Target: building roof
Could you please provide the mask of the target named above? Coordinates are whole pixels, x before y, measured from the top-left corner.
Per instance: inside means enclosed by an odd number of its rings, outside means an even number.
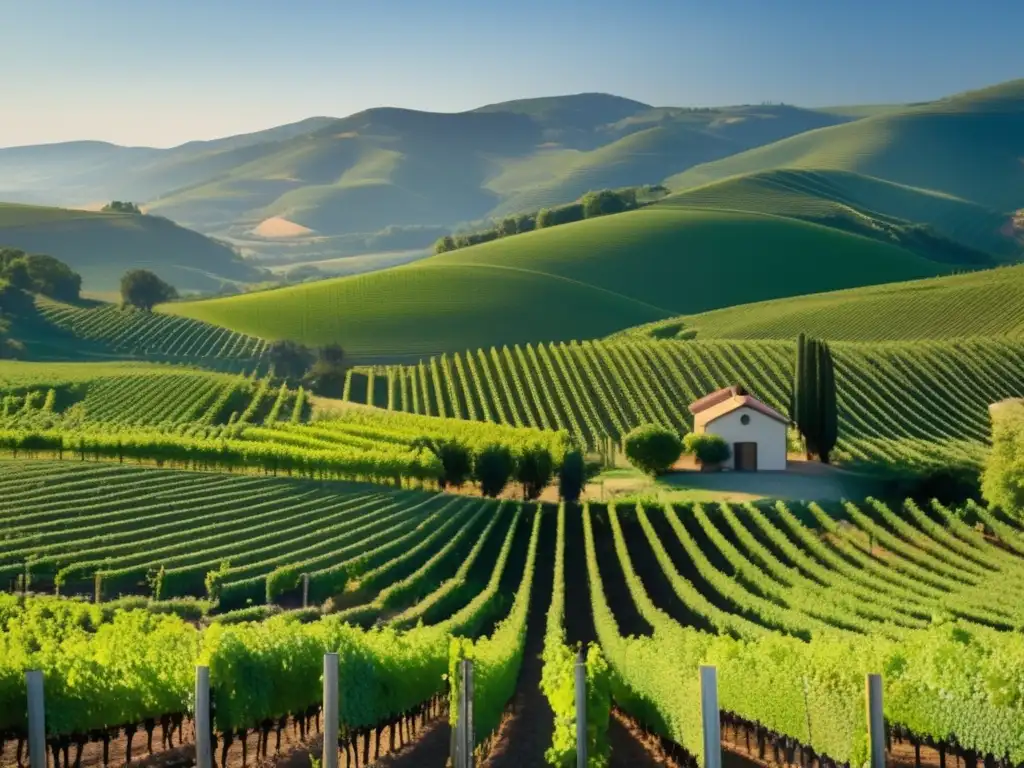
[[[790,420],[786,417],[750,395],[733,395],[708,407],[702,408],[695,416],[695,425],[706,425],[724,416],[741,408],[748,407],[784,424],[788,425]]]
[[[715,391],[697,400],[688,407],[691,414],[695,415],[704,410],[714,406],[726,400],[739,395],[737,386],[730,386],[725,388]]]

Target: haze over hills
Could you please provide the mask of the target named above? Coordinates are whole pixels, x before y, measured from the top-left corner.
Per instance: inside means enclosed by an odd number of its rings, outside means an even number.
[[[122,213],[96,212],[14,204],[0,204],[0,247],[13,247],[32,253],[46,253],[64,261],[83,277],[83,291],[102,293],[116,291],[123,272],[133,268],[144,268],[153,271],[182,291],[216,291],[226,282],[248,283],[264,278],[263,271],[242,260],[232,248],[161,217]]]
[[[127,147],[91,142],[0,149],[0,199],[79,205],[114,198],[150,204],[151,210],[208,233],[242,235],[267,218],[278,216],[325,235],[377,231],[389,225],[453,225],[508,211],[520,211],[568,201],[593,188],[659,181],[670,173],[807,130],[848,121],[847,117],[784,106],[734,107],[715,109],[658,108],[608,94],[581,94],[493,104],[465,113],[445,114],[390,108],[371,109],[342,119],[316,118],[256,133],[207,142],[193,142],[168,150]]]

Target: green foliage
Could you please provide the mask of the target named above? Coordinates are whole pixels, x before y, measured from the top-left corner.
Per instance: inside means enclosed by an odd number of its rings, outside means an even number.
[[[537,499],[550,482],[554,471],[555,460],[548,448],[542,445],[528,445],[523,448],[516,459],[515,478],[522,485],[525,498],[529,500]]]
[[[515,469],[515,459],[508,447],[500,444],[492,444],[484,447],[477,452],[474,461],[474,479],[480,484],[483,495],[496,498],[504,490],[512,476]]]
[[[683,441],[686,452],[694,455],[701,464],[712,466],[720,464],[728,460],[731,454],[730,446],[721,436],[709,433],[688,433]]]
[[[428,436],[424,436],[414,439],[411,445],[412,449],[419,451],[426,450],[435,456],[440,463],[442,471],[438,481],[442,489],[451,486],[459,489],[473,476],[473,457],[469,447],[457,439],[438,439]]]
[[[559,467],[559,495],[562,500],[573,504],[578,501],[585,487],[587,476],[585,460],[582,452],[576,448],[566,453]]]
[[[287,339],[271,342],[267,347],[266,355],[268,362],[272,365],[275,375],[288,379],[300,379],[308,373],[315,359],[314,354],[304,345]]]
[[[266,600],[267,604],[275,602],[282,595],[296,588],[299,584],[301,575],[294,566],[286,565],[277,568],[267,575],[266,580]]]
[[[51,256],[42,254],[29,254],[17,249],[0,247],[0,278],[8,282],[14,288],[44,295],[59,300],[74,301],[79,298],[82,280],[80,275],[72,270],[67,264]]]
[[[575,674],[577,655],[565,641],[564,617],[565,607],[565,505],[559,507],[557,524],[553,592],[548,612],[542,657],[543,665],[540,686],[554,714],[554,727],[551,746],[545,753],[546,762],[557,768],[574,768],[577,763],[576,745]],[[587,768],[604,768],[609,764],[610,748],[608,733],[611,704],[611,679],[609,666],[598,644],[591,644],[585,654],[587,703]]]
[[[115,200],[103,206],[101,210],[103,212],[125,213],[141,215],[142,212],[139,206],[135,203],[124,201],[117,201]]]
[[[986,460],[982,480],[982,493],[989,504],[997,506],[1016,517],[1024,517],[1024,404],[1018,401],[1008,401],[992,407],[992,448]]]
[[[644,424],[635,428],[626,435],[623,442],[626,456],[630,463],[645,473],[654,476],[666,473],[679,458],[683,450],[683,444],[677,433],[670,429],[654,424]]]
[[[790,416],[804,438],[808,456],[817,455],[823,463],[828,463],[838,437],[838,420],[836,398],[836,389],[831,351],[826,343],[801,334],[798,338],[794,369],[790,410]]]
[[[155,305],[177,298],[177,290],[150,270],[136,269],[126,271],[121,279],[120,288],[121,299],[124,306],[131,306],[146,311],[151,311]]]
[[[603,190],[595,192],[589,192],[581,198],[584,219],[619,213],[636,207],[635,190],[632,191],[632,195],[626,192],[618,192],[611,190]]]

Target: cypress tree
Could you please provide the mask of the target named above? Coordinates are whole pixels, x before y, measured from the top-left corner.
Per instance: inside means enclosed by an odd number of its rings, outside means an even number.
[[[801,430],[805,438],[808,459],[820,453],[820,427],[821,427],[819,398],[819,343],[817,339],[810,338],[806,341],[804,359],[803,387],[806,394],[802,401],[803,419]]]
[[[801,417],[802,401],[805,396],[803,389],[803,363],[805,350],[806,338],[804,334],[800,333],[797,338],[791,393],[789,413],[791,421],[797,424],[798,428],[801,428]]]
[[[820,342],[818,346],[819,355],[818,360],[818,390],[817,395],[819,415],[819,434],[817,448],[817,452],[822,462],[828,464],[829,456],[837,441],[838,433],[837,404],[833,361],[829,346],[824,342]]]

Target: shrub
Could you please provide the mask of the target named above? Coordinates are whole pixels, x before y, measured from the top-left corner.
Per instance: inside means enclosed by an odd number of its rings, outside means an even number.
[[[300,581],[301,575],[295,567],[290,565],[278,567],[266,577],[266,603],[271,603],[283,594],[297,587]]]
[[[510,479],[515,469],[515,460],[508,448],[499,444],[491,444],[480,450],[475,458],[474,477],[480,483],[481,491],[485,496],[496,497],[503,491]]]
[[[1009,513],[1020,516],[1024,511],[1024,404],[1016,402],[1001,403],[992,409],[993,428],[992,437],[992,448],[986,460],[982,480],[982,492],[986,501],[1002,508]]]
[[[684,443],[687,453],[692,453],[702,465],[710,465],[719,464],[728,460],[731,454],[730,446],[723,438],[717,435],[704,433],[704,434],[691,433],[686,436]]]
[[[654,476],[664,473],[678,460],[683,450],[683,445],[678,435],[673,431],[659,425],[650,424],[637,427],[625,437],[625,453],[631,464],[647,474]]]
[[[442,474],[438,481],[441,489],[451,486],[458,488],[464,485],[473,474],[473,464],[471,451],[467,446],[457,440],[445,439],[435,439],[431,437],[420,437],[413,441],[412,446],[414,450],[426,450],[434,454],[441,463],[442,467]]]
[[[516,468],[516,480],[522,484],[525,497],[530,500],[537,499],[551,480],[554,468],[554,463],[550,452],[544,447],[538,445],[525,448],[519,457]]]
[[[577,448],[566,453],[559,469],[559,495],[566,502],[574,503],[578,501],[584,488],[587,477],[587,470],[583,455]]]

